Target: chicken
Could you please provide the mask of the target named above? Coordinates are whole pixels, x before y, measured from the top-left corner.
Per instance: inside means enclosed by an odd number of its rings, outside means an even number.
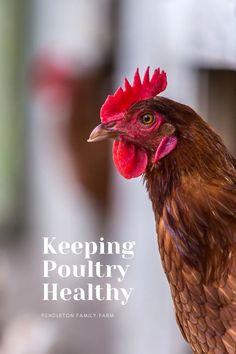
[[[125,89],[119,88],[113,96],[109,96],[101,108],[101,124],[92,131],[88,141],[98,141],[113,137],[113,160],[120,174],[128,179],[143,175],[147,190],[151,199],[155,216],[159,249],[163,266],[169,283],[174,304],[177,322],[185,339],[189,342],[194,353],[236,353],[236,248],[235,244],[236,232],[236,161],[228,151],[221,139],[203,119],[188,106],[157,95],[166,88],[167,83],[166,74],[157,69],[150,79],[148,67],[142,82],[137,68],[132,86],[125,78]]]
[[[46,54],[37,56],[33,63],[32,68],[32,86],[36,94],[43,94],[46,101],[51,107],[58,107],[64,111],[67,106],[67,114],[66,124],[61,124],[58,128],[58,133],[66,148],[70,155],[74,173],[79,185],[82,186],[97,208],[101,217],[105,216],[110,202],[109,186],[110,170],[110,161],[109,157],[108,144],[101,144],[99,153],[95,157],[92,147],[88,148],[85,138],[95,123],[102,97],[105,87],[110,85],[111,81],[110,77],[112,69],[112,59],[109,58],[97,68],[91,69],[83,72],[78,64],[79,73],[76,72],[70,60],[61,58],[57,59]],[[93,164],[88,163],[93,155]],[[91,95],[94,99],[91,105]]]

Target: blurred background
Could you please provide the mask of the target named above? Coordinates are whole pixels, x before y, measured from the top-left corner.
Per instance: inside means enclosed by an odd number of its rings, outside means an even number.
[[[113,167],[110,143],[87,144],[86,140],[90,132],[99,122],[99,109],[108,93],[112,93],[123,81],[125,75],[131,80],[137,66],[142,73],[149,64],[152,70],[159,66],[168,73],[168,88],[163,94],[193,107],[221,134],[230,150],[235,154],[236,98],[236,0],[230,0],[56,0],[0,0],[0,216],[0,354],[7,354],[173,354],[191,353],[177,328],[167,283],[161,267],[156,242],[155,225],[150,202],[140,179],[124,181]],[[42,236],[55,236],[58,241],[97,240],[102,236],[107,240],[136,240],[135,256],[130,272],[127,276],[127,287],[134,287],[134,291],[126,307],[115,303],[88,302],[84,304],[73,302],[43,303],[42,298]],[[114,313],[114,318],[109,320],[69,319],[41,319],[41,312],[90,313],[97,312]],[[70,279],[70,287],[78,287],[78,281]],[[66,263],[75,263],[77,259],[72,257]],[[79,286],[87,285],[84,279]],[[109,261],[116,264],[115,258]]]

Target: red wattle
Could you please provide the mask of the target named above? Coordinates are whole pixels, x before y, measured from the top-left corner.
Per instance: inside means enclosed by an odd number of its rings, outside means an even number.
[[[146,152],[141,148],[133,144],[128,142],[115,140],[113,144],[113,158],[115,165],[120,173],[124,178],[129,179],[137,177],[143,174],[146,168],[148,162],[148,158]]]

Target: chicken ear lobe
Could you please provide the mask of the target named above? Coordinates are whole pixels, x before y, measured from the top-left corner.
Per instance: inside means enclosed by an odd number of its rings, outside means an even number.
[[[158,146],[153,159],[152,162],[155,164],[164,157],[174,150],[177,144],[177,140],[176,136],[167,136],[163,137],[159,145]]]

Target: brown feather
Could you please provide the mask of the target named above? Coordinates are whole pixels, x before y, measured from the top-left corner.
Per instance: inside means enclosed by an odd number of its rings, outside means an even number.
[[[152,100],[151,105],[156,107],[157,111],[163,114],[174,124],[178,138],[178,145],[174,152],[159,162],[155,167],[150,163],[145,176],[146,185],[152,202],[157,224],[158,242],[162,261],[169,283],[175,307],[177,320],[185,337],[192,347],[194,353],[236,353],[236,200],[236,183],[235,160],[229,153],[218,135],[190,108],[165,98],[160,97]]]

